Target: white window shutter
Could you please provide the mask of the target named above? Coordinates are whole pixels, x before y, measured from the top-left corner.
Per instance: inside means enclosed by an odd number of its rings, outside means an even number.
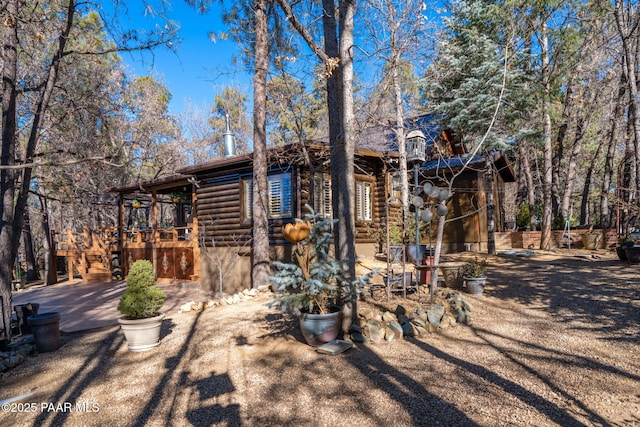
[[[372,220],[372,183],[365,181],[356,181],[355,189],[356,195],[356,199],[355,203],[356,207],[356,220],[363,221],[368,221]]]
[[[268,185],[268,194],[269,216],[270,218],[279,217],[282,205],[282,182],[278,179],[273,178],[269,176]]]
[[[363,220],[363,209],[362,205],[363,195],[363,186],[361,181],[356,181],[356,204],[355,202],[356,208],[356,220],[360,220],[359,221]]]
[[[316,213],[323,213],[323,204],[324,182],[323,178],[321,174],[316,173],[313,177],[313,208]]]
[[[291,182],[291,173],[285,173],[281,174],[268,176],[268,196],[269,218],[285,218],[293,216],[293,202]]]
[[[332,196],[331,183],[331,179],[329,174],[324,174],[323,185],[323,213],[326,218],[333,218],[332,209]]]
[[[244,200],[244,213],[245,219],[251,220],[253,217],[253,181],[249,179],[243,180]]]
[[[363,219],[367,221],[372,220],[372,184],[369,182],[364,182],[363,207]]]

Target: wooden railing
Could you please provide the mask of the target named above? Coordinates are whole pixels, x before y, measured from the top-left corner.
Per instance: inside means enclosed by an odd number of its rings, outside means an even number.
[[[159,228],[154,231],[153,229],[124,229],[124,238],[125,244],[130,243],[142,244],[143,243],[178,242],[191,240],[193,234],[193,230],[191,226],[187,226],[183,227]]]
[[[84,281],[89,282],[93,277],[96,281],[107,273],[112,274],[112,259],[116,253],[120,259],[120,266],[126,275],[128,265],[138,259],[148,259],[153,261],[155,265],[162,266],[161,260],[165,259],[177,264],[163,270],[158,267],[158,277],[187,279],[195,277],[199,274],[199,260],[198,243],[194,236],[193,226],[150,229],[128,229],[122,230],[122,241],[118,239],[119,233],[115,227],[92,231],[85,227],[81,232],[68,231],[54,234],[54,239],[57,256],[66,256],[69,271],[77,270],[83,277]],[[188,263],[189,269],[179,269],[184,263]]]

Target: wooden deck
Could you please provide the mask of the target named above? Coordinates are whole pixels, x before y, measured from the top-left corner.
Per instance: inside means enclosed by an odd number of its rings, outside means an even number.
[[[116,227],[91,230],[84,226],[82,233],[68,230],[63,233],[53,233],[57,257],[66,257],[67,272],[79,273],[84,283],[108,282],[126,275],[130,266],[139,259],[147,259],[154,264],[157,279],[163,282],[172,281],[199,280],[200,269],[198,241],[193,238],[194,232],[191,227],[125,230],[120,233]]]

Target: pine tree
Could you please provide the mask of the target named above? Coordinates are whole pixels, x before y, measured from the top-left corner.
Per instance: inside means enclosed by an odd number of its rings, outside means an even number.
[[[437,56],[421,82],[427,103],[434,112],[442,114],[442,124],[471,142],[471,148],[478,144],[488,130],[485,147],[504,146],[515,136],[514,125],[518,124],[518,118],[526,108],[523,104],[527,97],[523,95],[526,79],[518,67],[517,58],[510,46],[513,42],[505,31],[504,13],[496,3],[482,0],[468,0],[455,3],[451,16],[444,19],[444,37],[439,46]]]

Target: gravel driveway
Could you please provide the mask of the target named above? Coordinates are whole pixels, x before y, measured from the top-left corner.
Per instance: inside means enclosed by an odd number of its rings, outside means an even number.
[[[468,297],[473,309],[473,323],[423,337],[378,344],[358,345],[338,356],[321,355],[303,343],[293,321],[264,306],[268,293],[236,305],[224,305],[195,313],[168,312],[161,344],[150,352],[130,353],[118,327],[62,337],[62,347],[56,352],[33,356],[17,368],[0,375],[0,400],[27,395],[0,413],[0,425],[135,426],[211,426],[368,426],[625,426],[640,425],[640,267],[620,262],[609,252],[576,251],[539,254],[531,258],[490,257],[489,282],[483,297]],[[406,304],[400,297],[390,304]]]

